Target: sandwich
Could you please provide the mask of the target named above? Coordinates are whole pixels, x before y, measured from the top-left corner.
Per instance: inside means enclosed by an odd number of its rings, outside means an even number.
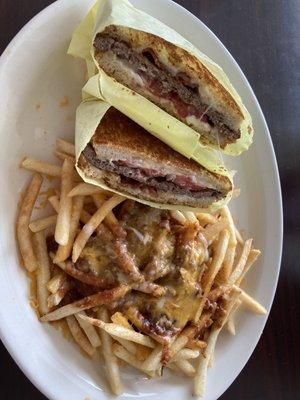
[[[229,200],[232,190],[232,183],[229,176],[215,173],[207,169],[198,163],[183,156],[162,142],[126,116],[113,107],[107,107],[90,139],[83,145],[78,153],[77,168],[84,180],[150,205],[162,208],[195,209],[206,209],[213,205],[223,203]],[[82,113],[78,112],[76,125],[81,126]]]
[[[122,26],[110,25],[97,34],[93,42],[95,58],[99,67],[109,76],[113,78],[118,82],[144,97],[180,121],[198,132],[201,136],[202,141],[209,145],[220,146],[223,150],[228,144],[235,143],[241,136],[241,129],[244,118],[243,112],[231,95],[199,60],[185,50],[153,34]]]
[[[236,156],[248,149],[252,142],[253,132],[251,117],[238,94],[221,68],[181,35],[155,18],[133,7],[128,0],[98,0],[85,18],[74,32],[68,53],[84,59],[87,64],[89,81],[83,89],[84,99],[92,97],[100,99],[110,104],[167,144],[188,158],[193,158],[193,150],[196,142],[202,147],[218,150],[225,154]],[[190,144],[189,150],[184,146],[185,142]]]

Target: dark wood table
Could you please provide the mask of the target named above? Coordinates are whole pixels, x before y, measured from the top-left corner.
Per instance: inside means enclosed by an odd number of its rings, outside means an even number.
[[[176,1],[191,11],[210,27],[222,41],[237,61],[246,75],[256,94],[264,112],[271,132],[279,166],[283,191],[285,226],[285,239],[281,274],[277,291],[271,314],[259,344],[247,365],[233,384],[220,399],[225,400],[295,400],[300,398],[300,273],[300,206],[300,125],[300,4],[298,0],[178,0]],[[24,24],[38,12],[53,1],[47,0],[0,0],[0,53]],[[33,400],[45,399],[20,371],[3,346],[0,347],[0,372],[1,380],[0,399]]]

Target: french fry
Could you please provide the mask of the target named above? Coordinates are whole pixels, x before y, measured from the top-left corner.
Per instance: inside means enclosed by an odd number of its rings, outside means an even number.
[[[189,340],[187,344],[187,347],[194,350],[200,349],[201,350],[205,348],[206,346],[206,342],[202,340],[197,339],[189,338]]]
[[[76,262],[89,238],[98,226],[112,209],[125,200],[123,196],[115,195],[108,200],[96,211],[88,222],[82,229],[78,235],[75,241],[73,246],[72,261]]]
[[[138,352],[138,345],[128,340],[123,339],[119,337],[112,335],[111,335],[114,340],[118,342],[131,354],[135,356]]]
[[[248,309],[254,313],[261,315],[263,315],[267,314],[267,310],[256,300],[243,290],[240,287],[241,293],[240,298],[242,302]],[[237,288],[235,285],[233,286],[236,288]]]
[[[66,279],[66,275],[60,272],[58,272],[47,282],[46,286],[49,292],[53,294],[56,293],[65,281]]]
[[[203,356],[200,355],[199,360],[198,366],[196,369],[194,392],[194,396],[203,396],[205,392],[208,365],[213,353],[220,330],[215,330],[210,333],[206,349]]]
[[[222,217],[228,222],[227,229],[229,230],[230,236],[227,250],[222,267],[219,274],[219,280],[221,277],[221,281],[227,281],[232,270],[232,267],[234,262],[235,252],[237,244],[237,242],[235,230],[235,226],[230,212],[228,206],[226,206],[221,209],[221,213]]]
[[[56,212],[58,213],[59,211],[59,199],[57,195],[55,195],[50,197],[49,196],[48,200],[51,205]]]
[[[69,160],[65,160],[63,164],[61,178],[61,191],[60,196],[59,209],[57,218],[57,222],[55,230],[55,241],[62,246],[66,246],[68,243],[70,231],[71,216],[72,208],[72,198],[68,197],[67,195],[70,191],[72,187],[73,171],[73,165]]]
[[[75,146],[74,144],[69,142],[62,139],[57,139],[56,142],[56,147],[58,151],[63,152],[75,157]]]
[[[193,359],[198,357],[200,353],[199,350],[194,350],[187,348],[183,348],[175,354],[175,355],[171,360],[172,362],[175,361],[183,360],[188,359]]]
[[[67,279],[66,281],[62,283],[61,287],[54,293],[53,293],[49,296],[47,300],[47,304],[49,308],[50,309],[60,304],[60,303],[63,299],[67,293],[71,288],[71,285]]]
[[[17,237],[19,245],[20,252],[26,269],[30,272],[36,270],[37,266],[37,260],[33,250],[31,232],[29,228],[29,224],[34,205],[38,195],[42,182],[42,178],[39,174],[35,174],[26,190],[24,197],[21,203],[18,217],[17,222]]]
[[[131,330],[134,330],[132,326],[130,324],[125,316],[120,312],[115,312],[111,317],[111,321],[114,323],[124,327]],[[134,343],[130,341],[114,336],[112,337],[117,341],[128,351],[135,356],[138,352],[138,346]]]
[[[71,254],[74,241],[77,231],[78,225],[79,227],[79,222],[83,207],[84,197],[82,196],[75,196],[73,199],[72,209],[71,214],[71,220],[70,225],[68,242],[66,246],[59,245],[55,259],[56,262],[65,261]]]
[[[215,250],[212,261],[207,274],[207,279],[205,285],[204,292],[201,299],[199,307],[195,315],[194,320],[196,322],[198,321],[201,315],[208,295],[212,286],[213,282],[221,267],[226,253],[229,241],[229,231],[225,229],[220,233],[220,237]]]
[[[247,273],[253,264],[257,259],[260,255],[261,253],[260,251],[255,249],[251,249],[247,261],[243,270],[240,276],[237,280],[236,282],[238,286],[240,285],[244,278]]]
[[[74,316],[67,316],[66,319],[68,326],[73,337],[75,341],[84,352],[91,357],[95,354],[95,349],[90,343],[87,338],[82,331],[79,325]]]
[[[71,163],[75,164],[75,157],[63,152],[59,151],[55,150],[57,151],[54,151],[54,155],[60,160],[61,160],[63,163],[65,159],[68,159]]]
[[[57,219],[57,215],[52,215],[47,217],[35,220],[30,222],[29,227],[30,229],[33,233],[41,231],[46,229],[52,226],[55,226]]]
[[[66,271],[66,263],[64,262],[54,262],[55,256],[56,255],[52,252],[49,252],[49,255],[53,263],[59,267],[64,271]]]
[[[183,211],[183,214],[188,221],[192,223],[197,223],[198,221],[197,217],[196,216],[193,212],[189,211],[185,211],[184,213]]]
[[[87,196],[99,193],[102,193],[103,191],[102,189],[94,185],[83,182],[81,182],[71,190],[68,194],[69,197],[80,196]]]
[[[237,310],[241,303],[242,303],[240,299],[237,299],[237,300],[232,309],[228,317],[226,326],[230,334],[234,336],[236,334],[235,323],[234,317]]]
[[[124,361],[128,364],[152,377],[154,377],[154,372],[145,370],[143,367],[143,363],[139,360],[133,355],[121,346],[117,344],[114,344],[113,349],[115,356]]]
[[[122,393],[123,388],[120,376],[118,363],[115,355],[113,352],[112,344],[112,340],[110,336],[101,328],[100,333],[102,344],[102,350],[105,361],[107,368],[107,373],[109,382],[112,390],[114,394],[118,395]],[[106,309],[100,309],[98,313],[98,317],[105,321],[104,323],[108,321],[108,317]]]
[[[161,345],[157,344],[153,351],[150,354],[142,364],[142,368],[145,370],[150,371],[156,371],[159,367],[161,363],[162,354],[163,350]]]
[[[96,329],[95,330],[94,326],[87,322],[83,319],[78,316],[82,315],[86,316],[86,313],[83,311],[78,314],[74,314],[77,321],[87,337],[89,341],[94,348],[102,346],[101,345],[101,340]]]
[[[105,323],[104,321],[86,316],[80,315],[80,319],[81,317],[90,323],[104,330],[109,334],[123,339],[131,341],[135,343],[141,344],[148,347],[155,348],[155,342],[147,336],[129,329],[125,328],[122,326],[112,323]]]
[[[174,211],[170,211],[170,213],[173,219],[174,219],[178,222],[183,225],[186,224],[187,221],[185,215],[184,217],[183,213],[177,210],[172,210]]]
[[[128,329],[134,330],[133,329],[133,328],[130,323],[129,323],[127,318],[120,312],[115,312],[111,317],[112,322],[116,324],[120,325]]]
[[[56,212],[60,211],[59,210],[59,200],[57,196],[50,196],[48,200]],[[81,212],[80,218],[81,222],[82,222],[85,224],[90,220],[91,216],[90,214],[83,209]]]
[[[225,229],[227,225],[227,221],[223,218],[221,218],[214,224],[210,225],[203,230],[202,233],[206,240],[209,244],[218,237],[221,231]]]
[[[196,375],[195,374],[196,371],[192,364],[187,360],[186,359],[176,360],[175,364],[178,368],[181,371],[186,375],[192,378]]]
[[[38,263],[37,276],[37,297],[39,306],[39,310],[42,315],[46,314],[49,310],[47,302],[47,299],[49,295],[49,292],[46,285],[50,279],[50,266],[46,242],[45,235],[44,231],[34,233],[33,240]]]
[[[179,351],[185,347],[188,342],[189,338],[185,331],[185,329],[175,340],[171,346],[170,349],[169,354],[170,352],[170,359],[172,359]]]
[[[216,217],[208,213],[196,213],[196,216],[199,222],[204,225],[209,224],[214,224],[216,221]]]
[[[115,229],[115,228],[119,226],[118,220],[117,219],[111,210],[106,216],[104,219],[105,224],[110,228],[113,233]],[[102,206],[106,199],[106,197],[105,193],[100,193],[92,195],[92,197],[94,202],[97,207],[98,208],[100,208]]]
[[[235,225],[235,232],[238,243],[240,243],[242,245],[244,244],[244,240],[241,234]]]
[[[207,375],[207,371],[210,361],[213,356],[216,343],[218,336],[226,322],[229,315],[236,301],[240,295],[240,290],[237,288],[233,288],[230,301],[227,303],[225,316],[221,322],[220,326],[216,329],[212,329],[207,342],[207,346],[202,355],[202,352],[199,357],[196,368],[196,372],[194,382],[194,396],[203,396],[205,392],[205,388]]]
[[[22,160],[21,165],[21,167],[28,170],[36,172],[42,174],[55,177],[61,177],[62,167],[40,161],[30,157],[26,157]]]
[[[76,301],[72,303],[59,308],[47,314],[40,318],[41,322],[46,322],[59,320],[66,317],[88,309],[115,301],[124,296],[130,289],[130,287],[126,285],[119,285],[118,287],[111,289],[105,290],[103,291]]]
[[[252,239],[248,239],[244,244],[244,246],[242,252],[236,265],[228,280],[230,284],[234,284],[242,275],[244,269],[250,252],[252,244]]]

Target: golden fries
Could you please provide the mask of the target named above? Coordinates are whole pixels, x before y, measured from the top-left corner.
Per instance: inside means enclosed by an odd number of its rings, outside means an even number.
[[[186,224],[187,221],[186,218],[183,213],[177,210],[173,210],[175,211],[170,211],[170,214],[174,220],[175,219],[178,222],[183,225]]]
[[[75,156],[75,148],[74,144],[69,142],[62,139],[57,139],[56,142],[56,147],[58,151],[63,152],[72,156]]]
[[[194,321],[197,322],[201,315],[209,292],[212,286],[214,280],[222,265],[227,250],[229,239],[229,233],[225,228],[220,234],[220,238],[213,258],[208,272],[207,280],[205,283],[205,287],[203,295],[198,309],[194,318]]]
[[[26,191],[23,199],[21,203],[18,217],[17,222],[17,235],[19,246],[20,251],[25,267],[29,272],[36,270],[37,266],[37,260],[33,250],[32,242],[31,237],[31,233],[29,228],[29,224],[34,205],[38,195],[42,182],[42,178],[39,174],[35,174],[32,179]]]
[[[235,252],[237,244],[237,241],[235,231],[235,226],[230,212],[228,206],[225,206],[225,207],[221,209],[221,214],[225,219],[228,223],[227,228],[230,234],[230,236],[227,250],[226,254],[224,258],[224,263],[219,275],[220,275],[221,280],[226,281],[228,278],[232,270],[232,267],[234,262]]]
[[[91,344],[94,348],[101,346],[101,341],[99,336],[96,330],[93,325],[90,324],[80,317],[80,315],[86,316],[86,313],[83,311],[78,314],[75,314],[75,317],[77,321],[89,340]]]
[[[257,259],[260,255],[261,253],[259,250],[253,249],[249,252],[249,255],[244,268],[238,279],[236,281],[237,285],[241,285],[240,284],[247,273],[253,264]]]
[[[21,163],[21,167],[28,170],[36,172],[42,174],[55,177],[61,177],[62,167],[51,164],[42,162],[33,158],[25,157]]]
[[[176,361],[186,359],[190,359],[197,358],[199,355],[199,350],[193,350],[188,348],[184,348],[177,352],[173,358],[172,357],[172,361]]]
[[[154,377],[154,372],[145,370],[143,367],[143,363],[139,360],[133,355],[124,348],[121,346],[117,344],[116,343],[113,347],[113,352],[115,356],[124,361],[128,364],[133,366],[135,368],[145,373],[151,377]]]
[[[112,342],[111,337],[107,334],[105,330],[101,329],[100,332],[102,343],[103,350],[103,354],[107,368],[107,373],[109,382],[113,393],[117,395],[121,394],[123,390],[120,375],[118,363],[115,355],[113,351]],[[102,319],[105,324],[108,319],[107,310],[101,308],[98,313],[98,317]]]
[[[196,371],[192,364],[187,360],[186,359],[183,359],[175,361],[175,364],[181,372],[182,372],[186,375],[192,378],[196,375],[195,374]]]
[[[52,215],[50,216],[32,221],[29,225],[30,230],[35,233],[56,225],[57,217],[57,215]]]
[[[246,264],[251,249],[252,243],[252,239],[248,239],[244,244],[244,246],[238,262],[229,278],[229,283],[233,284],[234,283],[239,279],[242,274]]]
[[[206,213],[196,213],[196,216],[199,222],[204,225],[209,224],[214,224],[216,221],[215,215],[214,217],[213,215]]]
[[[200,355],[196,369],[194,384],[194,396],[203,396],[205,391],[205,387],[206,381],[207,371],[210,361],[213,356],[214,351],[216,343],[218,336],[226,322],[229,315],[240,294],[240,290],[238,288],[234,288],[233,293],[229,302],[227,303],[225,316],[217,329],[212,329],[207,342],[207,346],[204,351],[204,353]]]
[[[54,151],[54,154],[59,160],[64,161],[66,159],[68,159],[71,163],[75,164],[75,157],[72,156],[63,152],[57,151],[58,150]]]
[[[240,299],[237,299],[237,300],[232,309],[228,317],[227,322],[227,328],[229,332],[233,335],[237,334],[236,333],[235,324],[235,319],[234,321],[235,314],[237,310],[241,304],[242,303]]]
[[[104,321],[97,319],[81,315],[79,317],[96,326],[106,331],[108,334],[143,345],[149,347],[154,348],[155,344],[153,340],[147,336],[124,327],[113,323],[105,323]]]
[[[111,210],[123,201],[124,201],[124,197],[118,195],[114,195],[101,206],[95,213],[88,222],[82,229],[75,241],[73,246],[72,261],[76,262],[82,250],[90,237],[95,230]]]
[[[185,211],[184,213],[183,211],[183,214],[188,221],[192,223],[197,223],[198,221],[197,217],[196,216],[193,212],[189,211]]]
[[[68,194],[69,197],[78,196],[86,196],[95,194],[103,192],[104,191],[100,188],[96,186],[86,183],[80,183],[72,189]]]
[[[71,214],[71,218],[69,232],[69,236],[67,244],[65,246],[59,245],[56,256],[54,261],[57,262],[65,261],[71,254],[74,241],[77,231],[79,224],[80,217],[83,209],[83,204],[84,200],[83,196],[75,196],[73,199],[72,209]]]
[[[128,321],[128,319],[120,312],[115,312],[111,317],[112,322],[114,322],[114,323],[122,326],[128,329],[134,330]]]
[[[49,292],[53,293],[52,294],[56,293],[65,281],[66,279],[66,275],[60,272],[55,275],[47,282],[46,286]]]
[[[158,344],[142,364],[142,368],[145,370],[150,371],[156,371],[159,367],[161,363],[162,353],[162,346]]]
[[[47,299],[49,294],[47,287],[47,283],[49,282],[50,278],[50,266],[49,259],[46,242],[45,233],[41,231],[34,234],[33,238],[35,250],[37,257],[38,266],[37,273],[37,297],[39,306],[39,310],[42,315],[46,314],[49,310],[47,303]]]
[[[55,241],[62,246],[66,246],[68,243],[70,233],[70,229],[72,206],[72,198],[67,196],[70,191],[72,187],[73,165],[70,161],[66,159],[63,164],[61,178],[61,192],[59,205],[59,209],[57,218],[57,222],[55,230]]]
[[[88,356],[92,357],[95,353],[95,349],[90,343],[82,331],[79,325],[74,316],[69,316],[65,318],[67,319],[66,320],[69,328],[74,340],[79,346]]]
[[[62,179],[60,189],[54,189],[55,196],[47,198],[57,214],[31,221],[31,216],[42,182],[41,175],[35,174],[22,200],[17,221],[17,234],[20,251],[27,271],[37,271],[33,276],[37,289],[37,300],[35,306],[39,311],[40,321],[49,322],[61,320],[66,323],[75,342],[88,356],[93,357],[99,349],[105,361],[108,381],[114,394],[121,394],[122,388],[119,365],[128,364],[150,377],[161,376],[164,366],[194,379],[194,395],[204,395],[207,371],[213,362],[215,345],[219,334],[225,325],[231,334],[235,334],[235,313],[241,304],[256,314],[266,314],[266,309],[239,286],[261,251],[252,248],[252,239],[244,240],[237,229],[227,205],[214,214],[174,210],[164,213],[160,223],[163,233],[156,235],[144,228],[144,216],[135,215],[135,202],[127,200],[120,208],[115,209],[125,198],[81,181],[74,170],[75,154],[74,145],[58,138],[54,153],[63,163],[62,167],[46,163],[27,157],[21,162],[23,168]],[[181,292],[159,279],[171,273],[173,261],[182,276],[177,283],[185,289]],[[185,301],[191,309],[191,313],[182,325],[176,326],[189,310],[185,308]],[[162,328],[168,330],[175,320],[171,336],[160,334]],[[142,250],[136,254],[132,249],[135,239]],[[146,297],[151,307],[139,308]],[[135,218],[143,219],[141,226],[132,224]],[[190,301],[187,294],[192,290],[197,295]],[[148,249],[148,236],[153,243]],[[157,317],[155,306],[162,316]],[[139,256],[144,260],[139,265]],[[95,242],[95,249],[89,246]],[[155,313],[151,319],[152,307]],[[135,233],[134,240],[129,236]],[[152,276],[149,271],[156,271]]]
[[[227,222],[224,218],[220,218],[216,223],[209,226],[205,228],[202,232],[203,235],[208,243],[210,243],[218,237],[221,231],[227,227]]]
[[[111,302],[116,300],[123,296],[127,293],[130,288],[126,285],[121,285],[113,289],[106,290],[84,298],[73,303],[69,304],[57,309],[56,310],[45,315],[39,319],[43,322],[53,321],[58,320],[85,310]]]
[[[240,298],[242,302],[248,309],[257,314],[263,315],[267,314],[267,310],[257,301],[243,290],[241,289],[240,288],[241,292]]]

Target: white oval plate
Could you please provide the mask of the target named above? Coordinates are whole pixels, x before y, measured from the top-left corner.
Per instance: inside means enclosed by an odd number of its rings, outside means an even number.
[[[0,181],[3,189],[0,198],[0,325],[1,339],[22,370],[37,387],[50,399],[63,400],[103,399],[110,396],[101,367],[83,357],[73,345],[67,342],[50,326],[39,323],[28,302],[28,291],[26,275],[19,267],[14,231],[17,201],[29,174],[18,169],[19,162],[25,154],[51,161],[51,153],[56,137],[72,138],[74,129],[74,111],[80,100],[80,92],[84,77],[84,69],[82,63],[66,55],[67,47],[73,30],[91,5],[93,1],[79,0],[60,0],[48,7],[29,22],[12,41],[1,57],[0,66],[0,146],[1,152]],[[260,107],[246,79],[236,63],[222,44],[206,26],[190,13],[170,0],[134,0],[133,4],[163,21],[178,31],[224,68],[252,115],[255,129],[255,142],[250,151],[238,158],[227,160],[234,169],[238,170],[235,184],[243,190],[241,196],[233,202],[233,209],[241,227],[254,237],[255,247],[262,249],[262,257],[248,277],[247,290],[253,295],[269,310],[274,296],[280,265],[282,242],[282,211],[280,185],[275,157],[269,132]],[[209,372],[205,400],[215,400],[225,391],[241,371],[255,347],[264,327],[267,317],[257,317],[244,311],[239,315],[237,336],[231,338],[225,331],[218,342],[214,366]],[[169,398],[181,400],[191,397],[192,382],[179,376],[147,381],[130,369],[124,373],[125,391],[124,397],[146,397],[159,400],[167,394]]]

